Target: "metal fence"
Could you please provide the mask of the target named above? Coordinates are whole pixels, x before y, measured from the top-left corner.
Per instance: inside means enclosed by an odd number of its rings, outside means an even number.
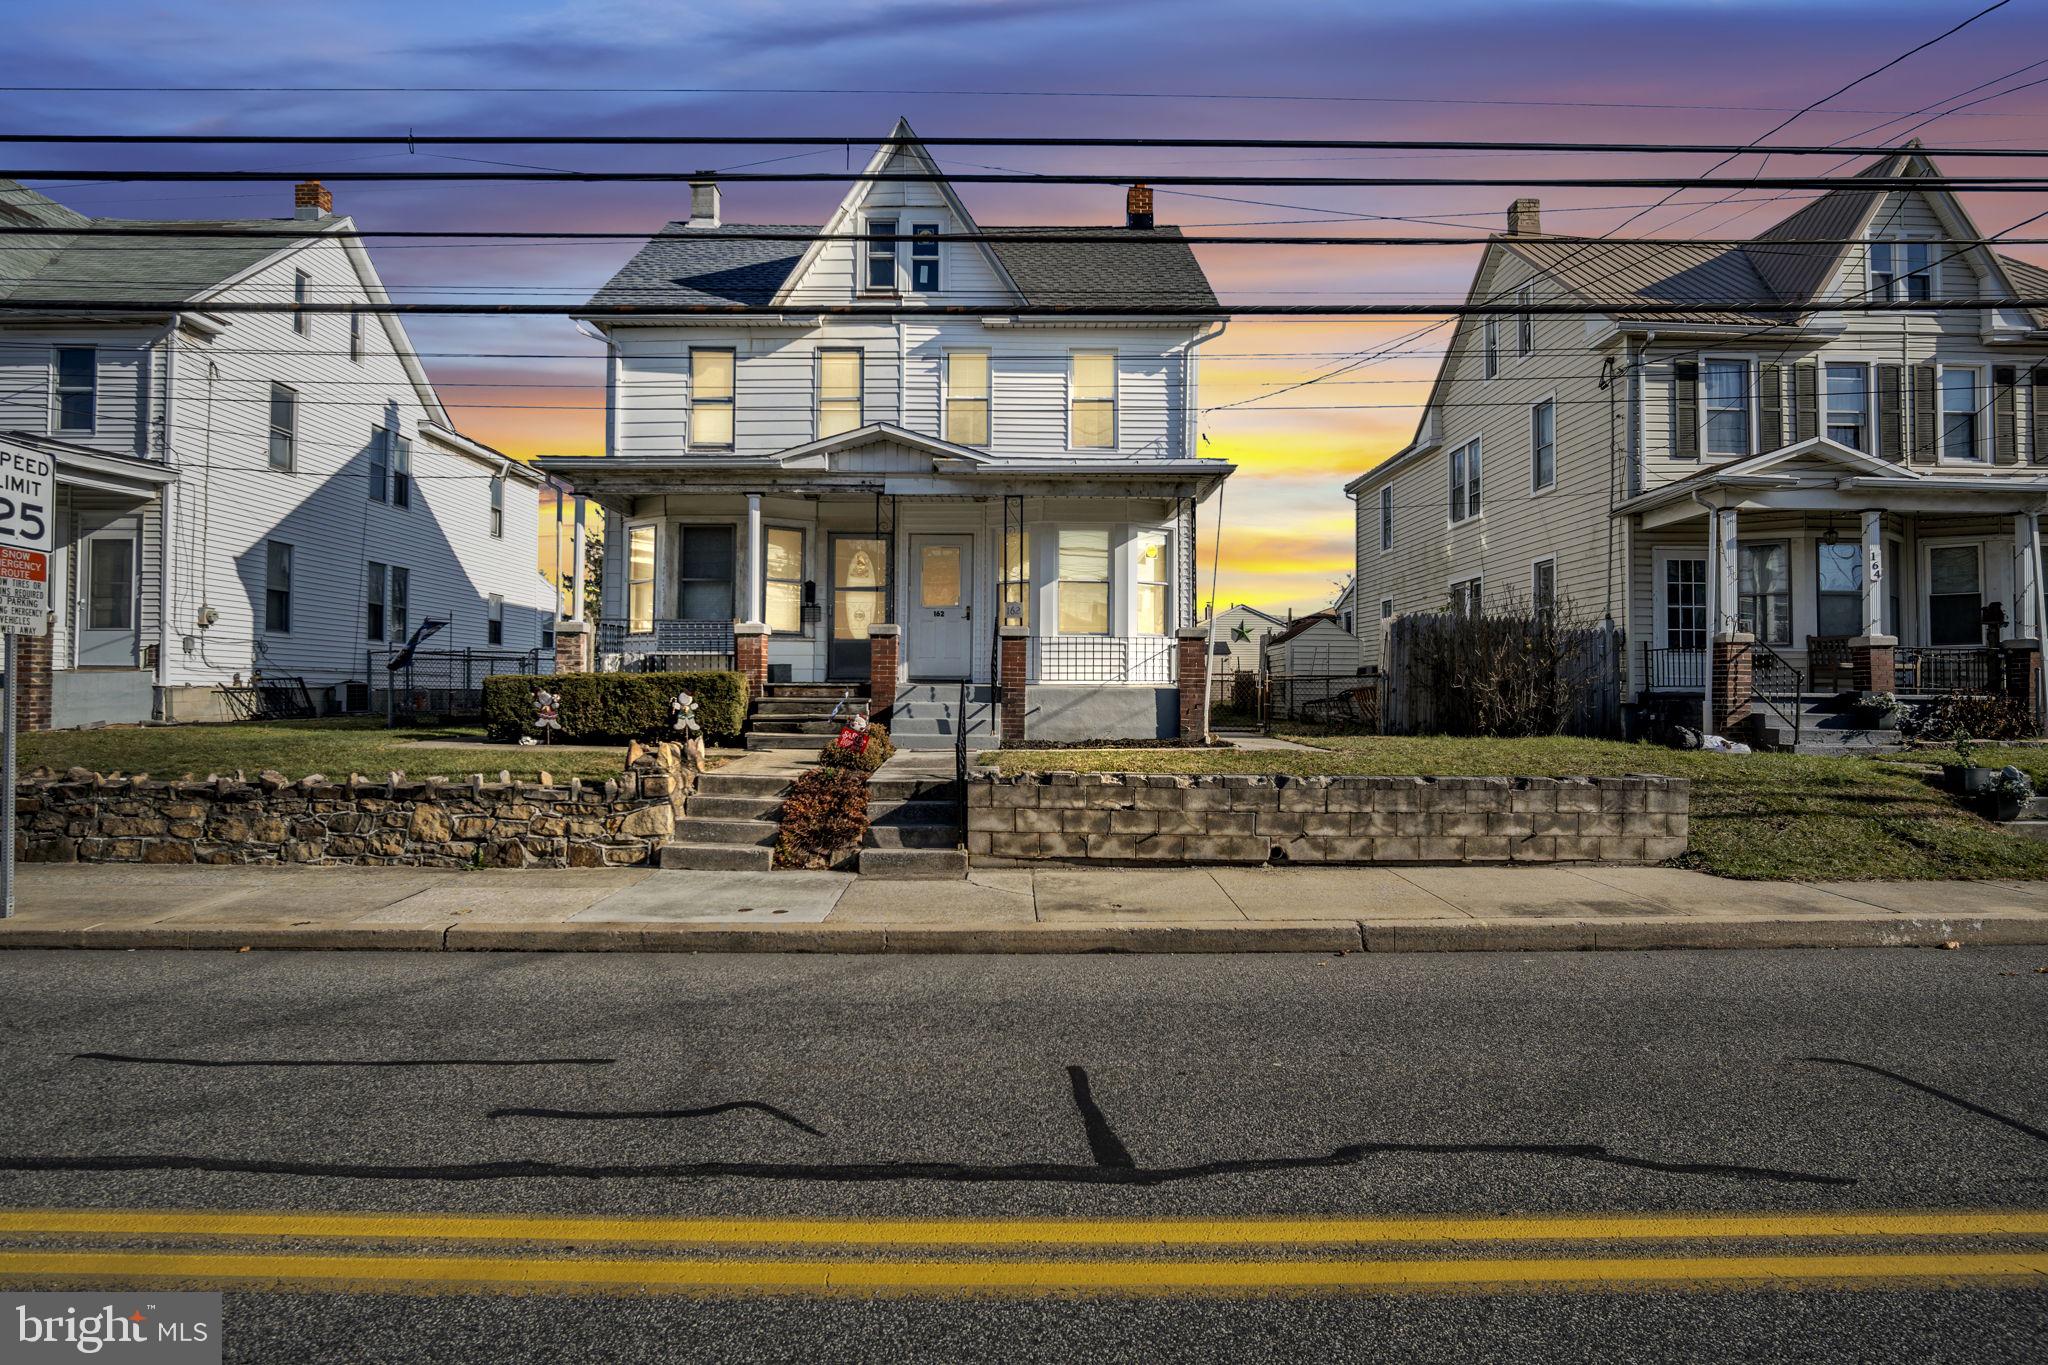
[[[483,715],[483,681],[491,676],[553,674],[554,656],[551,650],[510,651],[485,649],[415,650],[410,660],[394,671],[388,665],[403,652],[395,647],[366,653],[371,709],[393,717],[426,715],[475,718]]]
[[[598,622],[596,668],[598,672],[648,672],[730,670],[737,666],[732,621],[703,620],[655,620],[641,630],[629,630],[626,622],[608,621]]]
[[[1646,686],[1649,691],[1699,691],[1705,689],[1707,656],[1704,648],[1657,648],[1646,644],[1643,651]]]
[[[1273,673],[1242,671],[1213,675],[1210,680],[1211,725],[1221,729],[1248,728],[1264,730],[1278,723],[1366,733],[1381,733],[1386,695],[1386,679],[1375,670],[1355,671],[1340,673]]]
[[[1903,647],[1896,650],[1897,691],[1934,694],[1956,691],[1978,692],[1989,690],[1994,686],[1995,651],[1982,647]]]
[[[1177,640],[1170,636],[1059,635],[1030,637],[1030,681],[1041,684],[1082,683],[1171,685],[1177,680]]]

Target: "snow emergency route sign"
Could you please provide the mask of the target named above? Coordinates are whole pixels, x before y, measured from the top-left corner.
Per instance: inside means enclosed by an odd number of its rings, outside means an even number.
[[[55,466],[50,456],[0,440],[0,631],[38,637],[47,634]]]

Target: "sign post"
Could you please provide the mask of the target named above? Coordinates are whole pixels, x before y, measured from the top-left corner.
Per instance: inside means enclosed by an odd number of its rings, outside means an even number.
[[[48,593],[55,486],[54,460],[39,452],[0,442],[0,633],[0,665],[4,665],[4,706],[0,706],[0,817],[0,918],[11,917],[15,903],[16,808],[15,804],[16,744],[21,695],[18,636],[44,637],[48,629],[49,598]]]

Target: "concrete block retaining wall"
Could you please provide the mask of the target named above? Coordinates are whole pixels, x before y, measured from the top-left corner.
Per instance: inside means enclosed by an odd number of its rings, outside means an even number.
[[[1097,774],[1054,771],[1007,776],[983,771],[969,775],[967,839],[970,854],[979,860],[1079,860],[1208,863],[1316,863],[1661,862],[1685,852],[1689,831],[1689,781],[1647,774],[1614,778],[1417,777]]]
[[[295,781],[280,775],[171,781],[105,776],[82,769],[17,784],[18,856],[26,862],[264,863],[512,867],[588,867],[644,864],[651,861],[675,828],[678,810],[695,777],[652,754],[609,781],[552,784],[403,778],[331,780],[319,774]]]

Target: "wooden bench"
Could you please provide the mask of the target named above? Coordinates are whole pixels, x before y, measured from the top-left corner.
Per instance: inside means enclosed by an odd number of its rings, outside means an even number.
[[[1855,689],[1855,672],[1849,644],[1850,636],[1815,636],[1809,635],[1806,639],[1807,663],[1807,677],[1815,692],[1843,692]]]

